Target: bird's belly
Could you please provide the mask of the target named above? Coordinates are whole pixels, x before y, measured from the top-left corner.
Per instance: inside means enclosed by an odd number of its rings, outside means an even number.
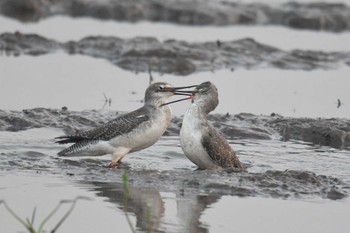
[[[77,150],[73,153],[69,154],[69,156],[99,156],[111,153],[113,150],[113,148],[108,142],[104,141],[92,141],[89,143],[87,143],[83,145],[78,148],[75,149]]]
[[[146,148],[156,143],[158,140],[164,133],[170,122],[166,121],[150,121],[142,124],[138,127],[132,131],[125,135],[121,135],[115,138],[110,141],[111,145],[115,147],[122,146],[130,149],[129,153],[141,150]],[[162,125],[161,122],[165,122]]]
[[[211,159],[203,147],[201,141],[202,136],[200,131],[198,128],[194,127],[193,128],[193,124],[187,124],[184,122],[180,132],[180,141],[182,149],[187,158],[201,169],[214,169],[218,168],[218,164],[217,166]]]

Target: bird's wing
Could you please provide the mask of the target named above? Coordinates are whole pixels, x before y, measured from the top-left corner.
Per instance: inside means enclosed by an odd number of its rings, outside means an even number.
[[[105,124],[91,130],[86,131],[80,133],[76,135],[58,137],[59,141],[55,142],[61,144],[68,143],[76,143],[81,141],[90,140],[104,140],[106,141],[119,135],[125,134],[131,131],[142,123],[148,120],[150,116],[140,109],[137,110],[118,117],[116,119],[112,120]]]
[[[202,137],[201,141],[202,145],[211,159],[217,164],[223,168],[232,167],[238,168],[244,170],[244,165],[240,162],[235,153],[230,146],[227,141],[222,134],[213,127],[208,126],[203,128]]]

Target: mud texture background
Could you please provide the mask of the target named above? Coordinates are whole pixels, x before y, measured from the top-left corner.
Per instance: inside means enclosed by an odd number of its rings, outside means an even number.
[[[98,58],[103,58],[124,69],[136,72],[144,72],[151,70],[162,74],[167,73],[171,73],[179,75],[188,75],[195,72],[228,69],[232,71],[237,68],[255,69],[260,68],[274,68],[294,70],[335,69],[343,65],[350,66],[350,52],[346,51],[342,52],[330,52],[297,50],[285,51],[266,45],[257,42],[253,39],[248,38],[234,41],[217,41],[202,43],[191,43],[183,41],[170,40],[161,42],[155,38],[141,37],[130,39],[123,39],[115,37],[108,37],[96,36],[85,38],[79,41],[73,41],[62,43],[34,34],[24,34],[18,32],[14,33],[5,33],[0,35],[0,50],[3,55],[11,55],[18,56],[22,54],[35,56],[62,51],[69,54],[80,54]]]
[[[260,116],[244,113],[235,115],[224,114],[217,114],[209,115],[208,119],[216,127],[229,139],[263,139],[267,140],[279,138],[285,142],[292,139],[335,148],[340,149],[350,149],[350,120],[346,119],[327,119],[321,118],[317,119],[307,118],[298,118],[284,117],[273,113],[269,116]],[[0,130],[7,131],[19,131],[33,128],[48,127],[63,128],[67,134],[73,134],[83,130],[98,126],[118,116],[118,113],[111,111],[69,111],[64,108],[62,110],[41,108],[37,108],[20,111],[6,111],[0,110]],[[178,136],[181,128],[182,121],[182,117],[174,117],[171,124],[165,133],[166,136]]]
[[[35,21],[55,15],[65,15],[75,17],[92,17],[100,19],[109,19],[121,21],[129,21],[133,22],[144,20],[159,22],[167,22],[190,25],[228,25],[232,24],[239,25],[281,25],[293,28],[316,30],[324,30],[337,32],[350,30],[350,9],[347,5],[340,3],[305,3],[291,2],[280,4],[271,5],[262,3],[239,3],[227,1],[193,0],[153,0],[149,1],[137,0],[105,0],[101,1],[81,0],[64,1],[58,0],[0,0],[0,13],[4,15],[24,21]]]

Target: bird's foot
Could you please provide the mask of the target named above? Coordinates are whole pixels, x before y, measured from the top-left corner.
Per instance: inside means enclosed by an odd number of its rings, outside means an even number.
[[[120,160],[116,162],[112,161],[107,167],[112,169],[110,170],[114,170],[117,166],[118,169],[122,163]]]

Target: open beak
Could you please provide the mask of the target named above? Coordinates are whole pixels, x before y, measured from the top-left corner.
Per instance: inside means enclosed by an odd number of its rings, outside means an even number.
[[[182,90],[183,89],[196,87],[199,85],[190,85],[192,86],[176,87],[163,89],[162,91],[167,91],[171,92],[175,95],[181,95],[186,96],[188,97],[172,101],[161,105],[162,106],[163,106],[174,103],[186,100],[191,100],[196,92],[195,90],[188,90],[190,91]]]
[[[191,86],[175,87],[167,87],[161,90],[158,91],[165,92],[172,92],[176,95],[192,95],[190,94],[194,91],[182,91],[182,89],[193,88],[199,86],[197,85],[191,85]]]

